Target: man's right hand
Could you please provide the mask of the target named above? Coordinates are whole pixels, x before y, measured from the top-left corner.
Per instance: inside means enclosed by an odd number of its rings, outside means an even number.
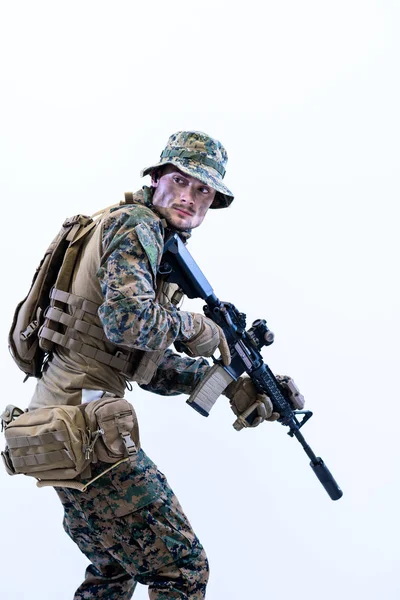
[[[194,328],[195,332],[193,336],[183,343],[184,351],[190,356],[198,356],[211,357],[218,347],[221,354],[222,361],[225,366],[229,365],[231,361],[230,351],[223,330],[212,320],[198,313],[192,313],[194,324]]]

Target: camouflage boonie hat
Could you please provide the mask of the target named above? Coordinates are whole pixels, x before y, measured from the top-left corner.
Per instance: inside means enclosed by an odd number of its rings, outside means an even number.
[[[167,164],[173,164],[183,172],[198,179],[218,192],[210,208],[221,208],[228,207],[234,199],[232,192],[223,184],[222,180],[225,174],[225,168],[228,159],[226,150],[219,141],[212,138],[203,132],[193,131],[183,131],[171,135],[158,163],[143,170],[141,176],[147,175],[160,166]]]

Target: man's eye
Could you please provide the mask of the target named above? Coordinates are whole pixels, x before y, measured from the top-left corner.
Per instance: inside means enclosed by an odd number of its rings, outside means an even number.
[[[211,193],[210,192],[209,188],[201,187],[203,188],[200,188],[201,193],[207,194]]]
[[[184,181],[181,177],[175,176],[174,179],[175,182],[180,184],[184,183]]]

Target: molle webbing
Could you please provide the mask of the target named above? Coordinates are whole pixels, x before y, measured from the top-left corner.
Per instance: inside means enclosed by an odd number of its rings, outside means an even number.
[[[71,293],[63,291],[54,287],[51,292],[50,296],[51,300],[55,300],[71,306],[84,312],[88,313],[92,315],[96,315],[99,305],[84,298]]]
[[[84,356],[121,371],[123,371],[126,366],[129,362],[129,360],[120,356],[111,354],[79,341],[72,338],[72,330],[69,330],[64,334],[59,333],[47,328],[43,328],[40,336],[52,342]]]
[[[100,327],[77,318],[75,315],[71,315],[58,308],[50,306],[45,310],[44,316],[52,321],[61,323],[71,329],[74,329],[79,332],[90,336],[102,341],[107,341],[107,337],[104,332],[103,328]]]
[[[17,436],[13,437],[9,436],[7,439],[8,446],[12,449],[26,447],[38,446],[43,445],[49,444],[55,442],[63,442],[69,439],[67,430],[59,430],[33,436]]]
[[[79,334],[83,333],[97,340],[108,341],[103,329],[97,326],[82,320],[85,313],[92,315],[97,314],[98,305],[84,298],[71,293],[53,288],[51,295],[52,300],[56,300],[58,304],[68,305],[79,310],[79,318],[66,312],[58,307],[50,306],[46,311],[46,321],[39,333],[40,339],[46,340],[121,371],[125,370],[130,361],[131,353],[126,353],[114,344],[116,350],[115,355],[83,342],[79,338]],[[57,330],[58,323],[64,325],[65,329],[63,333]],[[48,327],[48,323],[53,327]]]
[[[76,297],[75,304],[72,304],[73,298],[69,298],[68,291],[77,259],[82,245],[88,234],[94,231],[99,222],[89,219],[89,222],[85,222],[84,226],[79,228],[79,223],[71,229],[72,239],[69,239],[69,246],[65,252],[61,266],[58,272],[55,284],[52,288],[50,294],[50,307],[62,309],[66,303],[76,308],[84,310],[76,317],[81,319],[84,313],[96,314],[97,307],[93,303],[86,300],[84,298]],[[38,335],[40,348],[46,353],[50,353],[53,349],[53,342],[56,343],[50,336],[50,331],[54,329],[55,333],[60,331],[60,322],[49,318],[45,316],[43,325],[39,331]]]
[[[12,458],[12,462],[15,469],[22,472],[26,467],[43,467],[43,466],[60,462],[67,463],[68,467],[73,467],[73,462],[65,449],[61,449],[48,452],[35,454]]]

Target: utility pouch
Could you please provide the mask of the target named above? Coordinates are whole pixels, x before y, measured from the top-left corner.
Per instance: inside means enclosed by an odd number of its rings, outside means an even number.
[[[7,445],[2,455],[8,474],[23,474],[43,480],[53,480],[57,479],[68,480],[73,479],[82,473],[91,462],[87,450],[90,445],[90,434],[87,428],[84,416],[79,406],[60,405],[43,408],[23,413],[5,425],[4,432]]]
[[[99,399],[80,405],[91,433],[92,440],[90,450],[93,454],[92,462],[101,461],[107,463],[114,463],[124,458],[129,458],[133,463],[140,445],[138,422],[134,408],[126,399],[106,396]]]

